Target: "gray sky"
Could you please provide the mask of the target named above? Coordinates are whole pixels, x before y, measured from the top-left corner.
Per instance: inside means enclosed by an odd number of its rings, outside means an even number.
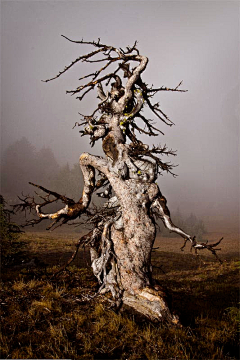
[[[60,78],[47,84],[40,81],[55,75],[78,56],[89,51],[89,47],[73,44],[62,38],[61,33],[73,39],[96,40],[99,36],[103,43],[120,47],[131,45],[137,40],[140,52],[149,57],[148,67],[143,76],[145,83],[162,86],[174,87],[183,79],[183,88],[189,89],[187,93],[163,93],[156,97],[162,108],[176,125],[170,128],[160,123],[165,136],[146,140],[152,143],[166,143],[170,147],[178,150],[178,157],[171,160],[180,165],[175,169],[179,176],[174,180],[169,174],[160,178],[161,190],[168,197],[170,208],[182,207],[183,212],[190,213],[192,211],[201,216],[204,212],[222,222],[226,220],[238,219],[239,199],[239,21],[239,1],[233,1],[43,1],[1,1],[1,131],[2,151],[10,144],[24,136],[39,149],[45,146],[51,146],[59,163],[76,163],[82,151],[99,153],[100,143],[96,149],[90,149],[87,137],[81,138],[77,129],[72,130],[74,123],[79,120],[78,112],[89,114],[93,111],[96,102],[94,93],[81,102],[70,96],[65,94],[65,90],[73,89],[79,84],[78,78],[86,74],[89,69],[89,64],[80,63]]]

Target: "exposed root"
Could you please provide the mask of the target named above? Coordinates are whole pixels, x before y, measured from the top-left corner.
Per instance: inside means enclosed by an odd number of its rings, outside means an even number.
[[[138,312],[145,315],[147,317],[152,321],[163,322],[169,325],[179,325],[179,321],[178,317],[172,314],[171,313],[164,299],[164,294],[160,291],[155,290],[148,287],[145,288],[138,291],[140,292],[133,294],[129,294],[131,293],[125,291],[123,295],[123,303],[133,308]]]

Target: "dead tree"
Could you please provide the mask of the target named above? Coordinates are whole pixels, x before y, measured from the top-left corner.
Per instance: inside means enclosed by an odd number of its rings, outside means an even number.
[[[164,155],[177,155],[174,151],[164,146],[156,146],[150,147],[139,140],[138,134],[145,134],[149,136],[156,136],[162,132],[154,122],[146,117],[142,109],[147,106],[158,120],[169,126],[174,124],[152,98],[161,91],[185,92],[180,89],[182,81],[174,88],[148,86],[141,78],[148,64],[148,58],[140,54],[136,43],[131,47],[124,49],[106,45],[98,41],[73,41],[64,36],[67,40],[80,45],[85,44],[93,47],[93,51],[77,58],[51,79],[45,80],[47,82],[58,78],[76,64],[82,61],[94,64],[99,69],[79,79],[83,85],[67,92],[82,100],[87,93],[95,89],[99,100],[98,106],[91,115],[86,116],[82,115],[81,122],[74,125],[84,126],[80,134],[89,136],[92,147],[101,138],[104,156],[95,156],[84,152],[79,159],[84,181],[83,193],[77,202],[67,197],[37,185],[32,184],[41,190],[41,201],[37,202],[34,197],[25,197],[18,207],[24,209],[28,208],[35,209],[38,219],[29,220],[28,224],[33,225],[47,219],[53,220],[48,229],[56,227],[78,218],[83,214],[87,215],[94,228],[80,240],[90,247],[92,269],[100,285],[99,292],[102,294],[110,291],[116,303],[123,302],[151,319],[171,323],[177,322],[176,318],[170,311],[159,288],[154,286],[151,275],[151,253],[156,233],[156,217],[160,217],[166,227],[190,242],[193,248],[198,249],[208,248],[204,244],[200,244],[188,234],[173,224],[166,200],[156,182],[158,175],[164,171],[170,173],[174,176],[172,163],[162,161]],[[106,200],[101,210],[91,210],[90,203],[94,192]],[[45,205],[59,201],[65,205],[55,213],[42,212]],[[114,71],[106,71],[114,66]]]

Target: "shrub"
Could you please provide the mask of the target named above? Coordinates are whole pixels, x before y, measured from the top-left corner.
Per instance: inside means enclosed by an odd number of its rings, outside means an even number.
[[[18,225],[12,222],[11,221],[11,216],[12,212],[6,208],[6,203],[2,195],[0,195],[0,247],[2,264],[5,265],[11,262],[16,254],[20,251],[22,245],[18,241],[21,231]]]

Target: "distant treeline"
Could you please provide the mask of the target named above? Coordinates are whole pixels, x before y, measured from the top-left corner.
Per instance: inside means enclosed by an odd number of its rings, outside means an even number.
[[[29,181],[38,184],[72,198],[78,199],[81,195],[83,184],[81,172],[78,164],[76,164],[71,168],[67,163],[64,167],[59,165],[50,147],[42,148],[39,152],[25,137],[9,146],[3,154],[2,158],[1,181],[2,185],[1,192],[8,202],[12,203],[17,200],[17,196],[23,194],[25,195],[33,193],[35,189],[29,185]]]

